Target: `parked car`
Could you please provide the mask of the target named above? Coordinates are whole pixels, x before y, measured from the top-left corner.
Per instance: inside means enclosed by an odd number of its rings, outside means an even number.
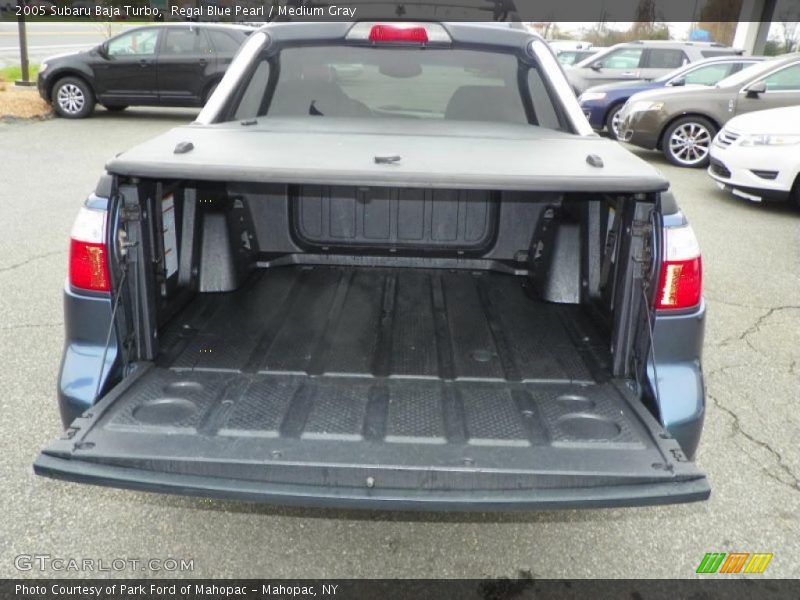
[[[795,53],[748,67],[710,87],[660,89],[638,93],[630,98],[620,113],[620,139],[644,148],[661,150],[671,163],[685,167],[704,167],[708,165],[710,148],[715,135],[726,122],[737,115],[753,111],[800,104],[800,54]]]
[[[653,80],[689,63],[716,56],[739,55],[742,51],[712,43],[668,41],[638,41],[618,44],[567,69],[567,77],[577,97],[593,86],[621,81],[646,80]]]
[[[563,50],[556,52],[557,59],[563,66],[570,66],[582,61],[597,54],[606,48],[600,47],[593,47],[586,49],[575,49]]]
[[[154,25],[130,29],[90,50],[49,58],[42,63],[38,77],[38,89],[41,97],[51,103],[57,115],[68,118],[83,118],[91,115],[97,101],[111,111],[123,110],[131,105],[172,106],[190,107],[203,105],[216,87],[241,44],[252,31],[250,27],[204,23],[177,23],[164,26]]]
[[[521,30],[474,23],[394,22],[275,23],[251,35],[197,120],[114,157],[74,223],[65,297],[66,341],[58,388],[66,435],[41,452],[33,468],[41,476],[145,490],[301,504],[442,510],[612,506],[684,502],[708,498],[708,481],[691,460],[698,446],[705,406],[701,358],[705,309],[698,242],[658,169],[592,131],[546,41]],[[339,65],[362,65],[343,79],[336,78]]]
[[[708,173],[722,187],[741,197],[755,201],[769,200],[790,201],[800,208],[800,106],[792,106],[749,113],[735,117],[729,121],[716,137],[711,147]]]
[[[750,65],[763,61],[763,57],[724,56],[705,59],[688,64],[652,81],[640,80],[629,82],[618,82],[590,88],[578,98],[584,113],[594,129],[600,131],[604,129],[612,139],[617,139],[619,134],[619,114],[625,102],[634,94],[642,91],[667,87],[678,87],[692,85],[712,85]]]

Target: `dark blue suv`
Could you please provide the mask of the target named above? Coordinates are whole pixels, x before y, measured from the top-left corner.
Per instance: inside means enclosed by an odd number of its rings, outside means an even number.
[[[699,85],[713,85],[722,79],[752,64],[762,61],[762,57],[721,56],[690,63],[654,80],[641,80],[620,82],[591,87],[579,97],[581,108],[594,129],[600,131],[605,128],[612,139],[618,139],[619,113],[623,105],[632,95],[641,91],[668,86]]]

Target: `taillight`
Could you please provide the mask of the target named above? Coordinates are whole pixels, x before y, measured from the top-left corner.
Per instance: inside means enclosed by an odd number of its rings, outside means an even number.
[[[700,303],[702,288],[702,263],[699,245],[692,228],[688,225],[677,227],[670,227],[664,228],[664,253],[659,280],[658,294],[656,300],[656,309],[682,309],[694,307]]]
[[[392,44],[447,44],[451,43],[451,37],[443,26],[437,23],[407,22],[380,23],[374,22],[358,22],[351,28],[346,37],[346,40],[370,42],[377,44],[385,43]]]
[[[72,287],[88,290],[102,292],[110,292],[110,282],[108,266],[108,254],[105,242],[106,224],[106,211],[82,207],[74,223],[71,234],[69,261],[69,281]]]

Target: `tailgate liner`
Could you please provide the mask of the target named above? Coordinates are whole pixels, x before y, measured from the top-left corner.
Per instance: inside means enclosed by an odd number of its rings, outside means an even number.
[[[108,396],[92,413],[76,420],[66,439],[57,441],[40,456],[35,465],[37,473],[60,478],[139,489],[304,504],[437,508],[601,506],[633,505],[700,500],[709,496],[705,477],[683,458],[675,440],[669,439],[617,381],[591,385],[559,384],[368,380],[358,378],[192,372],[183,372],[147,366]]]

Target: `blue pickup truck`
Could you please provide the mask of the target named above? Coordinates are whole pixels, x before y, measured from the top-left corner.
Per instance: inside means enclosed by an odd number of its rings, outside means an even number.
[[[518,29],[469,22],[274,23],[251,34],[197,120],[113,157],[73,226],[65,305],[66,339],[58,388],[65,433],[36,458],[35,473],[66,480],[154,491],[305,505],[406,509],[483,510],[642,505],[704,500],[711,493],[707,479],[693,462],[704,419],[702,266],[698,241],[659,171],[620,146],[593,133],[555,56],[542,38]]]

